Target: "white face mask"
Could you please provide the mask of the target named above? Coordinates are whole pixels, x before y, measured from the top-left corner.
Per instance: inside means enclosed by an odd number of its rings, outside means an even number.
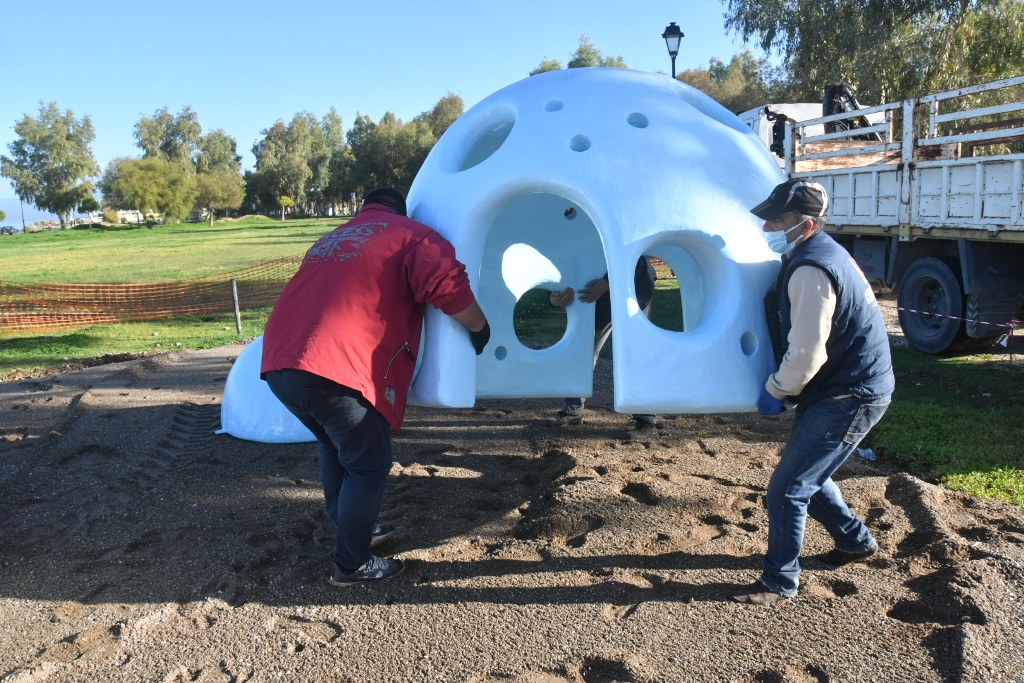
[[[783,231],[763,232],[768,246],[773,252],[783,255],[789,253],[797,244],[799,239],[792,242],[787,241],[788,233],[803,225],[805,221],[802,220],[790,228]]]

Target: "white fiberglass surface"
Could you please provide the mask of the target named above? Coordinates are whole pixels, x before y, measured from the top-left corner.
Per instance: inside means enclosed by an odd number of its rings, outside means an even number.
[[[613,326],[615,409],[622,412],[694,413],[752,410],[772,362],[761,301],[778,268],[778,259],[765,245],[758,220],[748,213],[784,177],[763,143],[734,116],[705,95],[667,76],[620,69],[592,68],[548,72],[514,83],[484,99],[456,121],[436,144],[417,175],[407,198],[411,216],[438,231],[453,243],[491,325],[492,337],[482,356],[475,356],[463,327],[428,305],[419,371],[410,392],[411,405],[466,407],[484,398],[588,396],[592,390],[593,305],[576,301],[567,308],[565,334],[547,349],[529,349],[518,340],[513,322],[516,301],[530,288],[578,288],[607,273]],[[683,316],[683,330],[662,330],[640,312],[633,280],[636,261],[643,253],[664,260],[678,280]],[[245,413],[266,396],[229,391],[225,390],[225,409]]]

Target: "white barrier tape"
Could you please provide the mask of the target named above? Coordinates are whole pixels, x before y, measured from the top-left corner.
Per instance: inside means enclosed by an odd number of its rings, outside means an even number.
[[[984,325],[1008,328],[1008,334],[1012,334],[1015,329],[1023,324],[1021,320],[1012,320],[1005,323],[993,323],[984,321],[974,320],[943,314],[927,311],[923,311],[897,306],[885,306],[897,310],[947,319],[964,321],[980,325]]]

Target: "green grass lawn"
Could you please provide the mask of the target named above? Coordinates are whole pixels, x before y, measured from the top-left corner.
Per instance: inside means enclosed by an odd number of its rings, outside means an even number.
[[[956,490],[1024,505],[1024,375],[1024,369],[980,356],[944,359],[906,349],[893,349],[898,386],[890,410],[863,445],[874,448],[881,461]],[[268,217],[241,220],[171,226],[82,229],[0,237],[0,272],[5,280],[25,282],[154,282],[225,272],[277,258],[301,254],[317,239],[342,221],[338,219],[279,221]],[[38,369],[56,370],[80,358],[111,354],[210,348],[238,340],[232,313],[224,313],[42,333],[0,334],[0,380]],[[526,343],[552,344],[565,332],[565,314],[547,304],[547,291],[534,290],[523,297],[514,312],[517,335]],[[678,284],[675,279],[658,279],[652,310],[652,321],[670,331],[683,329]],[[243,311],[243,338],[261,335],[270,309]],[[611,356],[612,343],[607,343],[603,355]]]
[[[226,272],[279,258],[303,254],[313,242],[346,219],[275,220],[264,216],[233,221],[216,221],[212,227],[205,223],[146,226],[99,226],[3,236],[0,240],[0,272],[3,280],[13,282],[104,283],[169,281]],[[43,332],[0,333],[0,379],[27,373],[59,369],[79,359],[111,354],[156,352],[168,350],[210,348],[261,334],[270,309],[242,311],[243,334],[237,334],[233,313],[195,315],[169,319]]]
[[[188,278],[231,271],[260,262],[301,254],[318,238],[344,221],[338,218],[281,221],[262,216],[234,221],[216,221],[212,227],[205,223],[145,226],[80,226],[73,229],[0,236],[0,280],[19,282],[99,283],[155,282]]]
[[[242,335],[237,334],[233,313],[195,315],[155,321],[132,322],[67,330],[10,334],[0,334],[0,381],[42,371],[60,370],[69,365],[73,367],[82,359],[89,359],[108,354],[140,354],[187,349],[201,349],[212,348],[262,334],[271,308],[242,311]]]
[[[892,462],[921,477],[973,495],[1024,504],[1024,379],[1024,369],[989,358],[983,363],[976,357],[937,357],[902,348],[892,350],[898,385],[890,409],[866,439],[883,459]]]

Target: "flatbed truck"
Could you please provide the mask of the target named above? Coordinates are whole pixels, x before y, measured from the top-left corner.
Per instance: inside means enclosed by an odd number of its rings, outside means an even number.
[[[1015,331],[1024,314],[1024,135],[1024,75],[832,115],[785,122],[783,169],[790,178],[809,178],[825,186],[830,198],[827,231],[848,250],[869,279],[896,292],[900,324],[908,342],[916,349],[932,354],[973,352],[987,348]]]

